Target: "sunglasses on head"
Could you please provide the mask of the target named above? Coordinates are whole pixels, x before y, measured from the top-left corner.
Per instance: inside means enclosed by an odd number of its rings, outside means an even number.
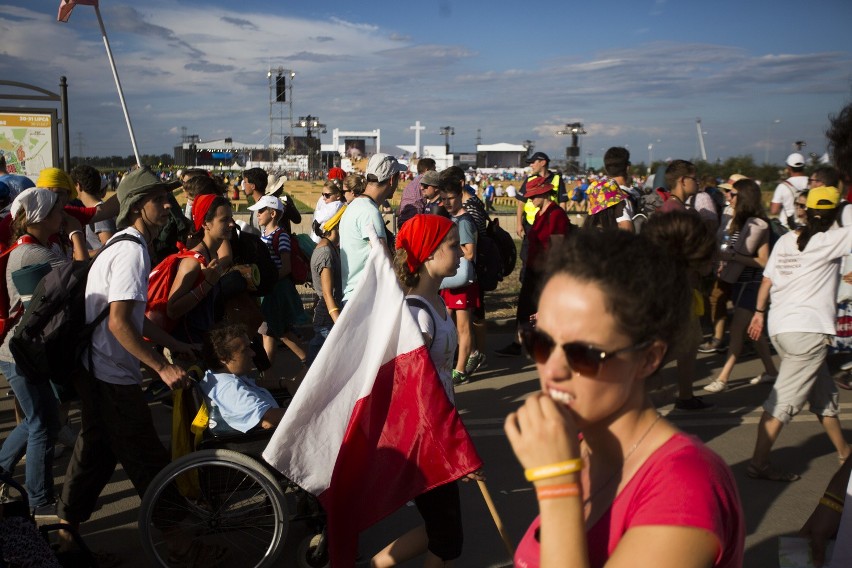
[[[647,340],[634,345],[608,352],[587,344],[579,342],[572,342],[558,345],[548,334],[533,327],[526,327],[519,332],[521,343],[531,358],[538,364],[544,364],[558,346],[562,349],[571,369],[585,376],[596,377],[603,363],[619,354],[643,349],[651,345],[652,340]]]

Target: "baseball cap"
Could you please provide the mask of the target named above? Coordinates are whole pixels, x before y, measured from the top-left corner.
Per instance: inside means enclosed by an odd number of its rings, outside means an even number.
[[[421,176],[420,185],[426,185],[436,187],[440,187],[440,175],[437,171],[433,170],[429,170]]]
[[[822,186],[808,191],[806,207],[809,209],[815,209],[822,210],[833,209],[837,207],[840,199],[840,193],[837,188],[830,186]]]
[[[372,156],[369,161],[367,166],[366,173],[367,181],[382,183],[388,180],[395,174],[407,171],[407,168],[401,164],[392,155],[381,153],[377,153]]]
[[[743,179],[747,179],[747,176],[740,174],[734,174],[730,175],[726,182],[718,185],[717,187],[721,189],[728,190],[733,190],[733,184]]]
[[[805,166],[805,159],[803,155],[799,153],[792,153],[787,157],[786,161],[786,165],[790,167],[796,168],[800,168]]]
[[[284,206],[282,202],[279,198],[272,195],[264,195],[253,205],[247,208],[252,211],[257,211],[264,208],[271,208],[280,211],[284,211]]]
[[[526,164],[530,164],[538,160],[543,160],[549,163],[550,161],[548,155],[542,152],[536,152],[526,160]]]

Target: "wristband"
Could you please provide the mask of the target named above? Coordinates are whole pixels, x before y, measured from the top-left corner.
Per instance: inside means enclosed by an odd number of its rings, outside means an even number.
[[[843,506],[844,504],[844,498],[841,497],[829,491],[825,491],[823,498],[824,497],[830,499],[836,502],[838,505]]]
[[[759,309],[755,308],[754,311],[757,313],[761,313],[761,314],[766,312],[766,309]]]
[[[334,309],[329,310],[329,316],[332,313],[339,311],[340,311],[340,309],[339,307],[335,307]]]
[[[844,506],[838,504],[832,500],[824,497],[819,500],[819,504],[829,508],[838,513],[843,513]]]
[[[576,483],[565,484],[555,485],[538,488],[536,490],[536,495],[538,500],[552,499],[566,497],[578,497],[580,494],[580,486]]]
[[[71,240],[75,234],[79,234],[78,233],[82,235],[82,231],[80,230],[72,230],[68,235],[68,239]]]
[[[525,474],[527,481],[535,481],[578,472],[582,470],[584,466],[584,461],[580,458],[555,463],[544,466],[534,468],[526,469]]]

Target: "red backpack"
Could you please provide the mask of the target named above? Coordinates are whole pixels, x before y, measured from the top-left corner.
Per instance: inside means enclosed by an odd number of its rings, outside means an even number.
[[[289,235],[290,239],[290,255],[291,271],[290,276],[295,284],[306,284],[311,277],[309,260],[302,250],[297,237],[295,233]],[[270,254],[276,256],[279,254],[279,249],[280,237],[284,230],[283,228],[277,228],[273,234]]]
[[[10,313],[10,299],[7,287],[6,275],[8,264],[9,255],[16,247],[22,244],[40,244],[38,240],[27,234],[19,238],[16,242],[4,250],[0,254],[0,342],[2,342],[9,331],[15,324],[24,312],[23,305],[17,306],[13,313]]]
[[[159,263],[150,273],[148,286],[146,310],[145,316],[166,332],[171,332],[178,323],[167,315],[167,303],[179,264],[185,258],[194,258],[204,268],[208,263],[203,255],[195,251],[187,249],[181,243],[177,243],[179,251],[168,256]],[[198,286],[205,275],[200,273],[194,286]]]

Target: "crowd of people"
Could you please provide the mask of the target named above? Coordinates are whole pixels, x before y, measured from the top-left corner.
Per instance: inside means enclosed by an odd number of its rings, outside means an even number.
[[[675,159],[649,180],[634,180],[627,148],[609,148],[601,174],[567,183],[544,152],[533,153],[513,195],[522,263],[515,321],[516,341],[492,352],[497,357],[531,357],[542,387],[505,420],[512,449],[535,488],[540,510],[517,550],[516,566],[602,566],[618,562],[647,566],[669,557],[675,565],[729,567],[743,565],[745,523],[734,476],[721,458],[661,416],[648,397],[647,381],[670,361],[677,365],[676,411],[691,413],[714,407],[711,396],[738,386],[772,383],[746,474],[753,479],[793,483],[801,475],[770,461],[771,449],[785,426],[809,403],[837,452],[839,469],[805,527],[817,559],[849,500],[850,449],[839,422],[838,388],[849,388],[850,331],[842,327],[852,296],[839,294],[842,261],[852,253],[852,212],[841,189],[852,183],[852,105],[833,119],[829,137],[836,164],[809,168],[799,152],[786,158],[787,178],[775,189],[767,212],[758,182],[735,172],[723,183],[701,177],[692,162]],[[115,195],[106,200],[110,180],[89,167],[43,170],[35,183],[20,176],[0,176],[1,227],[9,317],[4,320],[0,365],[24,416],[0,447],[0,469],[11,473],[26,454],[25,479],[34,516],[78,526],[90,518],[118,462],[141,496],[170,458],[155,429],[142,385],[145,374],[169,390],[191,387],[187,369],[201,359],[206,370],[199,385],[210,408],[214,434],[275,428],[284,413],[272,393],[291,384],[270,372],[280,343],[294,354],[300,372],[312,364],[363,278],[372,246],[386,249],[448,399],[486,365],[486,301],[480,258],[498,188],[492,178],[474,179],[454,165],[439,172],[433,159],[419,159],[415,175],[389,154],[374,154],[362,172],[329,171],[313,213],[307,243],[292,231],[302,219],[281,178],[258,168],[245,169],[236,181],[251,204],[247,222],[235,221],[230,187],[201,170],[186,170],[172,183],[144,166],[121,177]],[[91,261],[84,304],[88,323],[102,315],[76,383],[82,423],[77,439],[63,440],[66,411],[48,384],[25,379],[8,345],[36,280],[21,274],[45,274],[72,261]],[[463,538],[458,488],[452,483],[429,490],[414,501],[425,522],[370,558],[370,566],[391,566],[423,554],[426,566],[446,566],[461,555]],[[203,549],[161,517],[174,557],[216,564],[216,547]],[[697,353],[725,355],[720,373],[703,388],[710,396],[695,396]],[[752,342],[764,372],[741,381],[735,371],[747,338]],[[61,492],[55,491],[52,471],[57,442],[74,447]],[[382,215],[388,201],[401,190],[396,226],[387,226]],[[313,310],[306,310],[295,284],[308,281],[316,294]],[[572,225],[568,211],[586,211],[583,226]],[[188,199],[182,210],[172,194],[180,186]]]

